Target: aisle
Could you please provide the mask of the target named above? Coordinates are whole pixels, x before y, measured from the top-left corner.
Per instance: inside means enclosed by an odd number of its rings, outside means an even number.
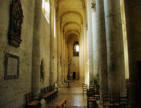
[[[50,107],[48,108],[53,108],[55,104],[63,98],[66,98],[67,100],[67,108],[87,108],[87,100],[86,95],[83,95],[82,87],[81,86],[80,82],[71,82],[70,84],[70,88],[62,87],[64,88],[59,88],[59,93],[56,99],[48,105]]]

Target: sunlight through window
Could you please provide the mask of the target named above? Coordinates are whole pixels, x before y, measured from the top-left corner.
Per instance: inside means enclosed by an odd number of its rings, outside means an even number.
[[[79,56],[79,42],[78,41],[74,41],[73,46],[73,56]]]
[[[76,52],[79,52],[79,45],[76,45]]]
[[[50,7],[49,0],[42,0],[42,10],[44,15],[48,22],[49,22],[50,12]]]

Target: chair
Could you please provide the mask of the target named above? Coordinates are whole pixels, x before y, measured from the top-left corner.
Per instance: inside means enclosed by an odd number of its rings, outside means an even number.
[[[89,102],[93,102],[91,103],[96,104],[95,92],[92,90],[87,90],[87,104],[88,108],[89,108]]]
[[[104,95],[103,98],[103,108],[108,108],[106,107],[110,108],[112,106],[111,101],[111,96],[108,95]]]
[[[56,108],[67,108],[67,100],[65,98],[63,99],[58,103],[57,102]]]
[[[120,97],[120,108],[128,108],[128,97],[126,96],[124,97]]]
[[[84,83],[82,84],[83,94],[87,92],[87,85]]]
[[[48,91],[48,87],[45,88],[45,93],[49,92]]]
[[[95,89],[94,85],[90,85],[89,88],[90,89]]]
[[[119,108],[120,106],[120,97],[114,96],[115,97],[111,97],[110,104],[111,104],[111,108]]]
[[[25,95],[26,103],[26,107],[29,108],[36,108],[40,106],[40,102],[38,100],[34,99],[33,98],[32,93],[28,93]]]

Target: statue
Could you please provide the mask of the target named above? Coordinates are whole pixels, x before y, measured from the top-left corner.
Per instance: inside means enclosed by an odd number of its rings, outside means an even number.
[[[42,59],[40,67],[40,80],[43,81],[44,81],[44,70],[45,72],[44,67],[44,61]]]

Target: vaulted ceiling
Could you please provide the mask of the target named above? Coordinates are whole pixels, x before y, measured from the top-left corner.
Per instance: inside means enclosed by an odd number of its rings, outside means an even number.
[[[84,20],[85,10],[84,12],[85,8],[85,0],[58,0],[57,2],[58,8],[56,9],[58,9],[57,13],[58,11],[58,16],[60,20],[60,24],[61,28],[64,33],[65,38],[66,37],[74,35],[78,37],[80,37],[82,27],[83,27]]]

